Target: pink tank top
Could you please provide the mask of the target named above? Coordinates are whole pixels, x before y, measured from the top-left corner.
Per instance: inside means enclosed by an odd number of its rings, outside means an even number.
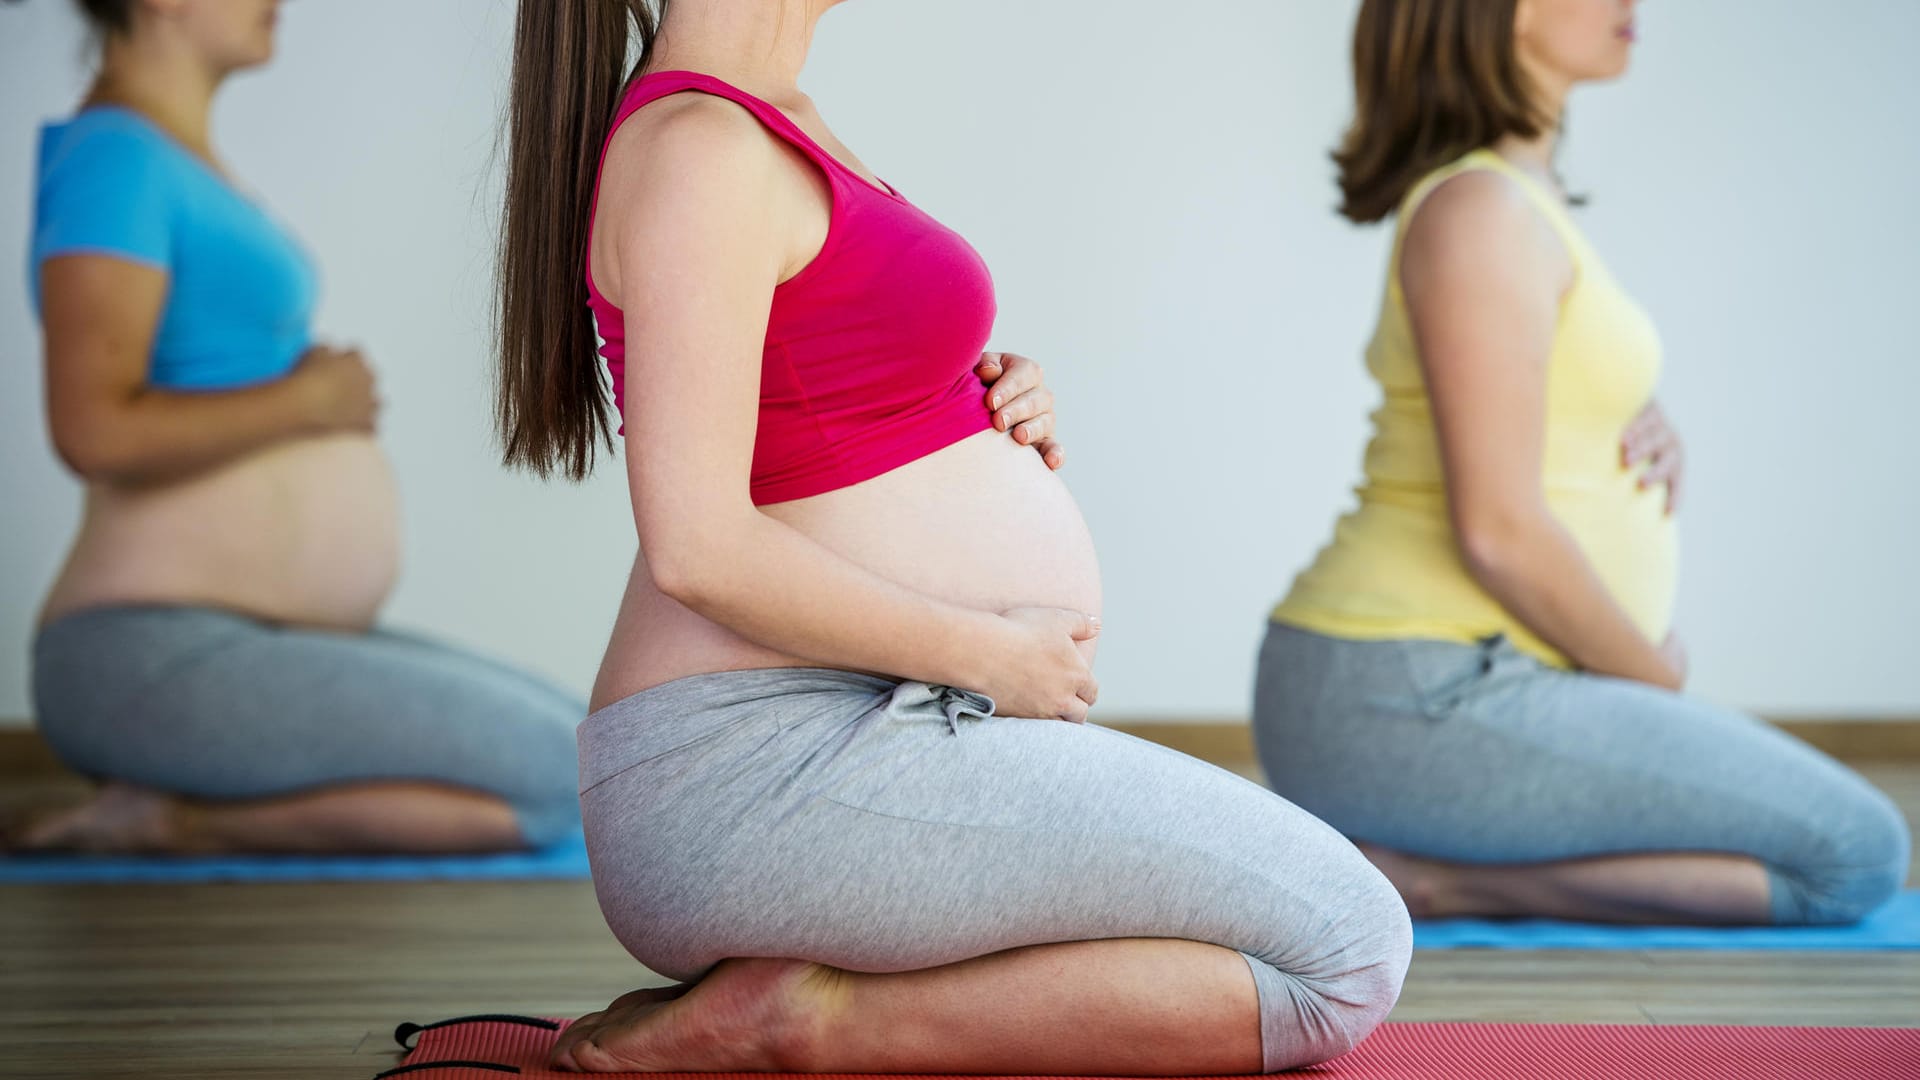
[[[971,245],[891,189],[879,190],[821,148],[779,109],[713,77],[687,71],[648,73],[631,86],[617,112],[612,131],[642,106],[669,95],[691,90],[726,98],[751,111],[766,128],[800,150],[820,168],[832,192],[831,222],[821,251],[806,267],[774,290],[763,352],[756,439],[751,468],[751,500],[759,506],[816,495],[870,479],[990,427],[984,386],[974,372],[997,313],[991,276]],[[624,321],[622,311],[595,288],[589,266],[587,288],[611,377],[616,406],[624,417]]]

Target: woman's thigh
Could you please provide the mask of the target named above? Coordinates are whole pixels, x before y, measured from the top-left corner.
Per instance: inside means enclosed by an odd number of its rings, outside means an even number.
[[[952,692],[910,683],[849,721],[827,718],[778,730],[741,729],[753,756],[778,761],[766,769],[704,749],[680,762],[659,760],[588,793],[589,837],[597,849],[612,846],[602,824],[613,818],[636,830],[683,813],[735,823],[704,840],[658,835],[646,846],[661,854],[595,879],[616,931],[649,967],[687,977],[730,955],[798,956],[856,970],[914,970],[1024,945],[1120,937],[1182,938],[1222,945],[1308,980],[1350,974],[1354,964],[1405,964],[1406,914],[1386,881],[1335,831],[1258,785],[1165,748],[1098,727],[984,716],[950,709]],[[662,813],[622,811],[663,776],[701,758],[728,786],[718,805]],[[660,893],[661,877],[681,874],[674,852],[704,884]],[[628,908],[622,878],[651,897]]]
[[[92,614],[84,637],[53,639],[39,658],[37,697],[54,705],[42,719],[65,757],[87,772],[199,797],[248,799],[352,780],[424,779],[477,788],[516,802],[571,800],[576,766],[571,729],[581,713],[565,696],[507,670],[447,649],[393,640],[384,636],[281,628],[206,609],[130,609]]]
[[[1461,862],[1534,862],[1603,854],[1654,851],[1718,851],[1745,854],[1777,867],[1814,867],[1844,848],[1882,847],[1891,806],[1879,792],[1842,765],[1762,722],[1702,701],[1632,682],[1550,669],[1496,638],[1473,647],[1426,641],[1346,642],[1276,626],[1263,658],[1256,724],[1263,756],[1277,787],[1351,836],[1405,851]]]

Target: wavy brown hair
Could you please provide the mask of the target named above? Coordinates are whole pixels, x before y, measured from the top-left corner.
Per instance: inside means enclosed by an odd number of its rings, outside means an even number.
[[[133,0],[74,0],[75,5],[100,37],[129,33],[133,26]]]
[[[632,76],[645,67],[669,0],[519,0],[507,124],[508,145],[502,229],[498,255],[496,421],[505,463],[546,477],[557,470],[578,481],[591,472],[598,450],[613,444],[585,278],[590,215],[600,159],[621,95]]]
[[[132,30],[132,14],[135,0],[73,0],[73,6],[86,22],[99,40],[128,33]],[[6,0],[10,3],[20,3],[24,0]]]
[[[1377,222],[1392,213],[1410,189],[1425,175],[1473,150],[1486,147],[1505,136],[1535,138],[1557,121],[1540,110],[1516,53],[1514,26],[1518,0],[1364,0],[1356,23],[1353,52],[1356,112],[1354,120],[1332,157],[1340,169],[1341,214],[1358,223]]]

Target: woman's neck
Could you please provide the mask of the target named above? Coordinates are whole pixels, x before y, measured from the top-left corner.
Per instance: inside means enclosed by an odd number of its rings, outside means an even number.
[[[1550,177],[1554,170],[1554,157],[1559,137],[1558,128],[1552,128],[1530,138],[1508,135],[1496,140],[1492,147],[1494,151],[1511,162],[1544,177]]]
[[[1554,160],[1561,132],[1561,120],[1571,85],[1567,80],[1549,75],[1522,61],[1531,86],[1538,117],[1539,134],[1528,137],[1509,135],[1497,140],[1492,148],[1503,157],[1550,181],[1554,174]]]
[[[689,70],[715,75],[771,102],[799,99],[798,78],[806,60],[818,19],[835,0],[680,0],[670,6],[648,64],[651,70]]]
[[[211,160],[210,117],[212,101],[224,74],[209,70],[203,61],[187,49],[157,34],[140,38],[111,38],[104,49],[101,68],[82,105],[117,105],[137,111],[192,150]]]

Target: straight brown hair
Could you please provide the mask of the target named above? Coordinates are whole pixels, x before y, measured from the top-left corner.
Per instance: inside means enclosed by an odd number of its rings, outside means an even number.
[[[1339,212],[1356,223],[1378,222],[1393,212],[1410,189],[1430,172],[1508,135],[1532,139],[1553,126],[1555,118],[1542,114],[1516,53],[1514,26],[1518,0],[1364,0],[1356,24],[1353,47],[1356,117],[1333,156],[1344,201]]]
[[[558,471],[577,481],[592,471],[599,448],[612,449],[612,434],[585,280],[590,213],[602,150],[624,88],[648,60],[669,0],[519,0],[507,124],[508,148],[497,279],[496,423],[505,462],[544,477]],[[640,46],[637,60],[629,60],[636,37]]]

